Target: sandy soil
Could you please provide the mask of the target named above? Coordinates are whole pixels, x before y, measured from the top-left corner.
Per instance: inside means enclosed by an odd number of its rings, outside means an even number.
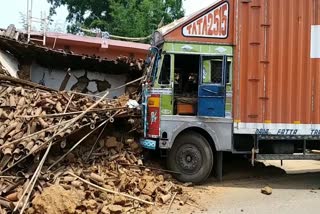
[[[52,185],[51,187],[45,188],[41,195],[37,195],[33,201],[33,208],[30,208],[27,213],[30,214],[40,214],[44,213],[51,214],[58,214],[62,213],[67,214],[75,213],[76,207],[80,205],[82,200],[84,199],[84,192],[75,190],[74,189],[70,190],[65,190],[62,186],[58,185]]]

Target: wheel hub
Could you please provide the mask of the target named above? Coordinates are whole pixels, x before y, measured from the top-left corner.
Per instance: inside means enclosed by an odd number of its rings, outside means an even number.
[[[176,160],[178,164],[179,167],[183,173],[192,174],[196,173],[201,167],[202,163],[202,159],[200,151],[194,146],[192,145],[185,145],[180,148],[177,153]]]

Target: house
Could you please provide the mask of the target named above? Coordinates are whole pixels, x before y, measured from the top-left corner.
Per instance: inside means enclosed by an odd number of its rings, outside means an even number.
[[[144,60],[147,56],[150,45],[145,44],[107,39],[95,37],[82,36],[58,33],[46,33],[45,37],[40,33],[32,33],[32,38],[31,42],[27,42],[27,34],[17,31],[12,24],[6,30],[0,30],[0,62],[12,76],[21,78],[32,81],[57,90],[73,90],[84,93],[98,94],[108,89],[112,89],[141,76],[144,64]],[[125,88],[110,92],[110,97],[118,96],[124,93]]]

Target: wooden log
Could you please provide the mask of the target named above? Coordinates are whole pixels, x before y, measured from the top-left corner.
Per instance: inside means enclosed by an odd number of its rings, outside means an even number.
[[[39,84],[28,81],[21,79],[10,77],[5,75],[1,75],[0,73],[0,80],[4,81],[8,81],[14,83],[24,85],[24,86],[28,86],[40,89],[47,91],[57,92],[56,91],[56,90],[43,86]]]
[[[3,199],[0,199],[0,205],[11,210],[14,208],[14,204],[13,203]]]

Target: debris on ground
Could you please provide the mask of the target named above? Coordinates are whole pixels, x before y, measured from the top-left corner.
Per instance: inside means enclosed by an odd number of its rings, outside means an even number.
[[[140,167],[137,163],[142,161],[141,149],[132,150],[130,144],[136,144],[138,142],[124,141],[124,143],[118,142],[115,147],[109,148],[105,145],[109,137],[105,137],[99,144],[88,159],[92,144],[86,144],[78,148],[71,154],[69,158],[59,164],[50,171],[47,170],[49,164],[55,161],[59,157],[56,153],[48,159],[48,164],[43,169],[43,174],[39,179],[38,183],[35,188],[34,198],[31,203],[31,207],[27,213],[81,213],[89,210],[93,213],[151,213],[154,206],[158,206],[164,204],[169,204],[175,194],[182,195],[182,190],[180,186],[175,184],[170,175],[162,172],[161,169],[157,170],[151,170],[146,167]],[[9,192],[17,192],[19,196],[23,191],[24,185],[31,176],[32,169],[28,169],[30,170],[17,174],[25,177],[18,177],[6,180],[21,184],[17,187],[15,187]],[[71,194],[76,195],[68,200],[62,199]],[[182,196],[179,200],[188,201],[188,196]],[[19,197],[12,201],[7,202],[12,203],[20,199]],[[7,196],[3,192],[2,196]]]
[[[0,178],[0,210],[9,212],[16,211],[31,213],[151,213],[155,206],[172,203],[175,199],[184,201],[187,199],[181,199],[182,189],[164,170],[146,166],[144,162],[142,152],[134,131],[139,129],[140,122],[136,102],[130,101],[129,96],[124,95],[115,99],[97,99],[74,92],[60,92],[17,79],[4,78],[0,75]]]
[[[129,110],[125,104],[130,100],[126,95],[113,100],[103,100],[93,108],[89,109],[95,102],[92,98],[81,95],[64,92],[48,91],[33,88],[15,84],[9,81],[2,81],[0,77],[0,117],[1,121],[0,130],[0,143],[1,153],[3,157],[0,164],[1,171],[7,166],[10,168],[20,161],[31,155],[35,155],[42,150],[47,148],[49,141],[62,142],[70,135],[78,131],[87,127],[94,129],[98,126],[100,122],[106,120],[113,122],[115,117],[117,117],[130,114]],[[76,118],[83,113],[81,118]]]
[[[261,193],[267,195],[271,195],[272,193],[272,188],[268,186],[265,187],[261,189]]]

